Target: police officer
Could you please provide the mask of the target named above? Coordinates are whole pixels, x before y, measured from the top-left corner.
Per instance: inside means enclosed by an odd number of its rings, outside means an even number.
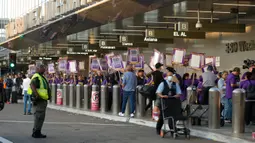
[[[47,106],[47,100],[51,99],[50,98],[50,90],[48,82],[44,76],[43,75],[45,71],[45,69],[44,65],[40,64],[37,64],[36,67],[36,72],[33,76],[31,80],[30,87],[28,90],[28,94],[31,95],[34,106],[33,105],[34,111],[34,125],[32,137],[35,138],[46,138],[46,135],[43,135],[41,132],[42,127],[45,119],[45,115]]]

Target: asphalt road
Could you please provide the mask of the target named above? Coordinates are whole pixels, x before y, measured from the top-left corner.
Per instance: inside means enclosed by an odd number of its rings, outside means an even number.
[[[46,139],[33,139],[31,135],[33,124],[33,116],[29,115],[23,115],[23,106],[20,104],[15,104],[11,105],[6,105],[5,109],[0,112],[0,143],[55,143],[144,143],[142,142],[151,143],[215,143],[214,141],[191,137],[191,141],[181,137],[174,141],[171,137],[168,137],[163,139],[156,135],[155,129],[147,127],[124,123],[95,118],[87,116],[71,114],[69,113],[58,111],[48,109],[45,123],[42,132],[48,135]]]

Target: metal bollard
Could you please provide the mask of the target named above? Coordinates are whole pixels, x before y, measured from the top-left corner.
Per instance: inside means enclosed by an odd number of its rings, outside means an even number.
[[[197,101],[197,96],[195,95],[197,95],[196,91],[196,87],[192,86],[189,86],[187,89],[187,104],[190,104],[198,102]]]
[[[131,113],[130,109],[130,105],[131,107],[130,102],[131,101],[130,98],[128,98],[126,105],[125,112],[125,116],[129,117],[130,115],[130,111]]]
[[[89,110],[89,105],[90,101],[89,103],[90,96],[89,91],[90,86],[86,84],[84,86],[84,108],[85,110]]]
[[[98,111],[99,109],[99,99],[100,101],[99,97],[100,99],[99,94],[100,94],[99,91],[99,86],[97,85],[92,85],[91,100],[91,110],[94,111]]]
[[[219,129],[220,127],[220,113],[221,115],[220,110],[220,93],[218,89],[214,87],[209,90],[209,118],[208,120],[209,124],[209,128],[212,129]]]
[[[236,89],[233,91],[232,102],[232,132],[236,134],[243,133],[245,132],[245,117],[244,119],[245,113],[245,91],[241,89]]]
[[[54,84],[51,84],[51,102],[52,104],[56,104],[56,84],[52,83]]]
[[[118,115],[118,114],[120,111],[120,86],[118,85],[114,85],[113,88],[113,93],[112,97],[113,95],[112,108],[112,112],[114,115]]]
[[[67,106],[68,104],[68,95],[67,97],[68,93],[68,89],[66,84],[63,84],[63,106]]]
[[[71,84],[69,86],[69,107],[72,108],[73,108],[74,104],[74,86],[75,85]]]
[[[145,115],[145,106],[146,102],[145,97],[140,94],[139,91],[141,90],[142,86],[137,86],[136,94],[138,94],[136,96],[138,99],[136,103],[137,106],[135,107],[137,107],[136,110],[137,108],[136,112],[137,110],[136,114],[138,118],[144,117]]]
[[[82,85],[78,84],[76,86],[76,108],[79,109],[81,108],[81,86]]]
[[[107,112],[108,108],[108,97],[109,99],[108,90],[108,86],[104,85],[102,85],[101,88],[101,112],[103,113]]]

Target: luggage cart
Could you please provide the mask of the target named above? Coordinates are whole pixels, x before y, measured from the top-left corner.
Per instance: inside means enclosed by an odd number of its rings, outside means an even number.
[[[161,98],[161,112],[163,119],[163,128],[160,133],[160,135],[163,139],[167,133],[171,133],[172,136],[175,140],[179,135],[183,135],[188,139],[190,139],[190,130],[186,127],[185,122],[188,118],[182,115],[182,107],[181,102],[180,100],[173,97],[168,97],[170,98]],[[169,127],[171,129],[167,130],[166,127],[165,120],[168,120],[170,125],[171,123],[172,125],[172,129]],[[183,126],[182,128],[176,126],[176,121],[181,121]]]

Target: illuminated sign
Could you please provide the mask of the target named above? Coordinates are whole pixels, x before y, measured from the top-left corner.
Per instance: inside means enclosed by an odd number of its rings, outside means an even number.
[[[187,37],[187,36],[186,32],[184,32],[174,31],[173,34],[174,37]]]
[[[70,55],[88,55],[88,53],[86,52],[71,52],[67,51],[67,54]]]
[[[145,37],[144,40],[144,41],[149,42],[158,42],[158,39],[156,38]]]
[[[145,32],[145,37],[148,38],[166,39],[181,38],[200,39],[205,39],[205,32],[192,32],[180,31],[176,31],[169,29],[146,29]]]

